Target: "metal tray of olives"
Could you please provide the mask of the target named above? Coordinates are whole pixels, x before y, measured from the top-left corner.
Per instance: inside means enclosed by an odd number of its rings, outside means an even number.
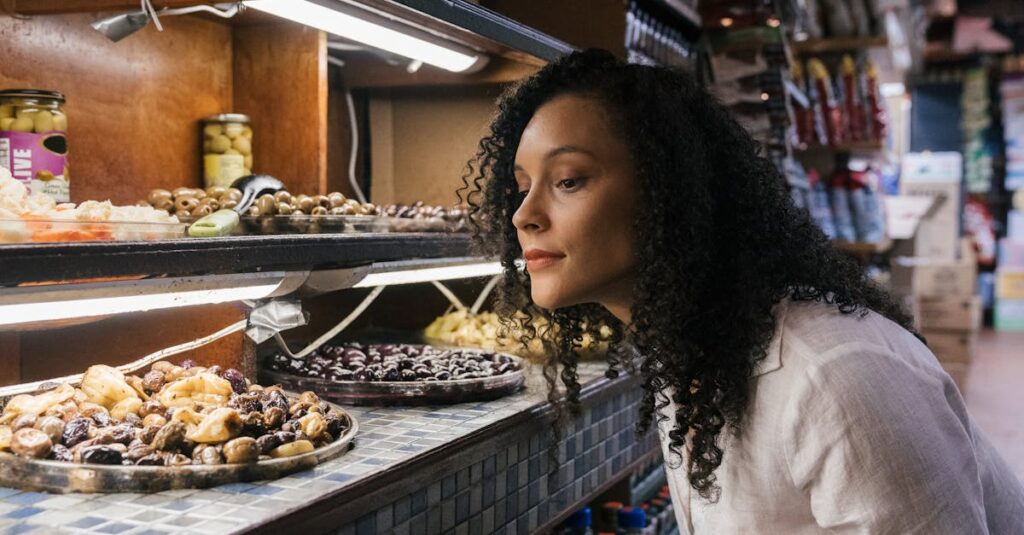
[[[230,234],[237,236],[316,234],[369,233],[388,233],[391,229],[381,216],[321,215],[294,214],[290,215],[241,216],[238,224]],[[195,217],[179,218],[190,224],[200,219]]]
[[[270,369],[266,362],[276,351],[272,348],[261,352],[259,379],[262,384],[280,384],[288,390],[311,390],[322,398],[348,405],[438,405],[497,399],[514,393],[522,389],[525,383],[525,368],[529,365],[528,361],[510,354],[471,348],[457,348],[461,351],[494,354],[507,359],[513,364],[514,370],[498,375],[465,379],[377,381],[347,380],[302,376]]]
[[[194,489],[207,488],[229,483],[276,479],[293,473],[310,469],[323,462],[339,457],[348,451],[359,427],[357,420],[349,412],[331,403],[332,408],[339,411],[349,419],[350,426],[337,440],[315,450],[292,456],[247,463],[211,465],[155,466],[138,466],[83,464],[52,460],[30,459],[7,452],[0,452],[0,486],[25,490],[55,493],[120,493],[124,492],[149,493],[177,489]],[[297,399],[297,395],[286,391],[288,398]]]

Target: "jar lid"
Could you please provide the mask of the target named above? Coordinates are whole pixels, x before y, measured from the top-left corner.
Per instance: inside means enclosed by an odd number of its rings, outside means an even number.
[[[7,89],[3,90],[0,90],[0,97],[36,98],[42,98],[53,99],[61,102],[65,102],[65,97],[61,92],[54,91],[31,89]]]
[[[626,507],[618,511],[618,523],[620,528],[642,528],[646,527],[646,513],[642,508],[634,507]]]
[[[229,113],[212,115],[203,118],[203,122],[233,122],[246,123],[250,122],[250,118],[247,114]]]

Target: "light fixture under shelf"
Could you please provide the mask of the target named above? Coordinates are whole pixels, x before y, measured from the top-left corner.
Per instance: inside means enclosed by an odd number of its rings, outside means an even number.
[[[350,288],[362,288],[492,276],[502,273],[501,263],[469,257],[385,262],[349,268],[308,271],[281,271],[177,277],[5,288],[0,289],[0,326],[20,326],[162,309],[243,301],[249,302],[295,294],[301,296],[317,295]]]
[[[0,325],[28,324],[191,306],[260,299],[291,293],[305,280],[305,274],[300,278],[285,272],[267,272],[236,275],[211,275],[196,277],[162,278],[141,280],[26,287],[5,289],[0,294]]]
[[[357,7],[341,0],[246,0],[242,3],[249,8],[315,28],[337,36],[361,43],[453,72],[462,73],[472,72],[480,69],[489,61],[487,56],[453,42],[445,40],[423,31],[386,20],[365,9]]]

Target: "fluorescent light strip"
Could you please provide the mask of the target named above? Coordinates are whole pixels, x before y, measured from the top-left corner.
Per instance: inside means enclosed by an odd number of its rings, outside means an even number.
[[[369,274],[353,287],[372,287],[386,285],[408,284],[457,279],[492,276],[502,273],[502,265],[498,262],[462,265],[375,273]]]
[[[0,325],[59,320],[83,317],[111,315],[115,314],[207,304],[211,304],[267,297],[279,287],[279,282],[275,283],[231,288],[198,290],[138,295],[89,298],[47,302],[21,303],[0,305]]]
[[[442,68],[454,72],[464,72],[480,62],[480,56],[465,54],[433,43],[306,0],[250,0],[243,2],[247,7],[290,20],[336,35]]]

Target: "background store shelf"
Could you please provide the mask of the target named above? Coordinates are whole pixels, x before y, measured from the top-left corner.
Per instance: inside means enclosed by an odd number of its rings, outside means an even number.
[[[888,46],[888,41],[886,37],[851,37],[847,38],[837,38],[815,39],[793,42],[792,47],[795,52],[802,54],[816,54],[832,52],[848,52],[864,50],[870,48],[880,48]]]

